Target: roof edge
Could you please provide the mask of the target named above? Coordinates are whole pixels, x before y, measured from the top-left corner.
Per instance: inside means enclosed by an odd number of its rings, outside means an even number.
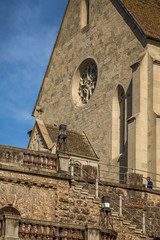
[[[155,42],[160,42],[160,39],[158,38],[153,37],[149,35],[146,35],[146,38],[152,40],[157,41]]]
[[[84,155],[77,154],[75,153],[69,152],[69,155],[72,157],[77,157],[83,159],[91,160],[92,161],[98,162],[101,160],[97,157],[96,159],[96,157],[92,157]],[[79,158],[79,160],[80,160],[80,159]]]
[[[36,122],[40,130],[42,136],[49,150],[52,148],[54,143],[52,141],[50,137],[46,127],[43,121],[44,120],[41,120],[37,119]]]
[[[89,140],[89,139],[85,132],[83,130],[83,133],[87,140],[90,146],[96,157],[96,159],[100,159],[99,158],[96,153],[90,141]]]
[[[40,89],[38,95],[34,108],[32,112],[32,115],[33,117],[36,109],[36,107],[41,96],[41,93],[45,80],[46,79],[49,68],[53,55],[55,48],[57,44],[60,33],[64,20],[66,14],[70,1],[71,0],[68,0],[68,2],[64,13],[63,18],[61,22],[59,30],[57,35],[56,40],[53,47],[52,52],[50,56],[49,61],[47,65],[47,66],[44,76]]]
[[[28,133],[31,132],[30,136],[29,137],[29,141],[27,146],[27,150],[29,150],[30,143],[33,135],[34,130],[36,126],[36,122],[35,122],[33,127],[32,128]]]
[[[141,33],[141,35],[142,33],[144,37],[147,38],[147,36],[141,27],[136,20],[131,14],[127,8],[125,6],[121,0],[117,0],[118,2],[122,7],[127,14],[134,23],[138,29]]]

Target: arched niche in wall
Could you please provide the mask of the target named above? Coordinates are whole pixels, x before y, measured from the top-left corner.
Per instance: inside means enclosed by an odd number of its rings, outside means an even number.
[[[19,211],[15,208],[11,206],[6,206],[0,209],[0,215],[8,214],[16,216],[20,216],[20,215]]]
[[[0,209],[0,218],[1,230],[0,234],[3,240],[4,239],[8,239],[17,240],[18,238],[19,226],[19,222],[21,218],[19,211],[15,208],[11,206],[6,206]]]
[[[81,0],[81,29],[88,25],[89,23],[89,0]]]
[[[117,157],[122,153],[124,152],[124,147],[125,129],[125,93],[123,87],[120,85],[118,85],[116,89],[115,93],[113,97],[112,104],[112,158],[116,158]]]

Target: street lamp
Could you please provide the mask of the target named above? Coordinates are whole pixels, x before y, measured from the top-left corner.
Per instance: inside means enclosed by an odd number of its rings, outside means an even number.
[[[108,196],[103,196],[102,198],[102,202],[103,206],[100,210],[100,226],[103,228],[107,228],[108,230],[111,226],[112,231],[113,229],[113,223],[111,214],[110,201],[110,197]]]
[[[111,211],[110,206],[110,197],[106,196],[103,196],[102,199],[102,203],[104,203],[104,207],[106,211],[110,212]]]
[[[59,134],[62,138],[66,138],[67,136],[66,132],[67,126],[63,124],[62,123],[59,127]]]
[[[66,132],[67,126],[63,124],[62,123],[59,127],[59,133],[58,140],[58,144],[57,144],[59,152],[62,153],[66,153],[66,151],[68,155],[69,153],[67,143],[67,134]]]

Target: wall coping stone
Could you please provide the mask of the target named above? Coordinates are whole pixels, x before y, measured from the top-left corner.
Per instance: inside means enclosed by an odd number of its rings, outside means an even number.
[[[12,150],[17,152],[21,152],[23,153],[37,155],[41,155],[45,157],[45,156],[49,156],[53,158],[57,159],[57,155],[49,152],[40,151],[36,151],[23,148],[16,147],[5,145],[0,144],[0,151],[1,149],[4,150],[9,150],[13,151]]]
[[[56,178],[60,179],[69,180],[71,179],[70,175],[63,172],[58,172],[58,173],[55,171],[47,169],[39,169],[35,167],[34,169],[28,166],[21,166],[17,164],[11,165],[12,164],[8,165],[3,163],[0,163],[0,170],[5,170],[10,172],[21,173],[44,177],[52,178],[52,179]]]
[[[26,218],[22,218],[21,221],[23,223],[38,224],[43,226],[44,225],[51,226],[62,227],[69,228],[73,228],[83,230],[87,229],[83,226],[77,225],[79,226],[72,224],[65,223],[59,222],[54,222],[43,220],[30,219]]]

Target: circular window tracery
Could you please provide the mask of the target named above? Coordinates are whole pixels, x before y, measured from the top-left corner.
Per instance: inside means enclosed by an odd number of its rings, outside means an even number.
[[[97,84],[98,73],[97,66],[94,60],[89,58],[90,59],[87,59],[82,62],[74,75],[72,90],[72,94],[74,102],[78,105],[80,106],[81,105],[87,104],[94,92]]]
[[[80,76],[79,87],[78,92],[79,97],[80,95],[80,101],[84,104],[86,104],[89,100],[93,93],[95,89],[97,81],[97,66],[95,62],[91,63],[89,63],[86,67],[83,72]]]

